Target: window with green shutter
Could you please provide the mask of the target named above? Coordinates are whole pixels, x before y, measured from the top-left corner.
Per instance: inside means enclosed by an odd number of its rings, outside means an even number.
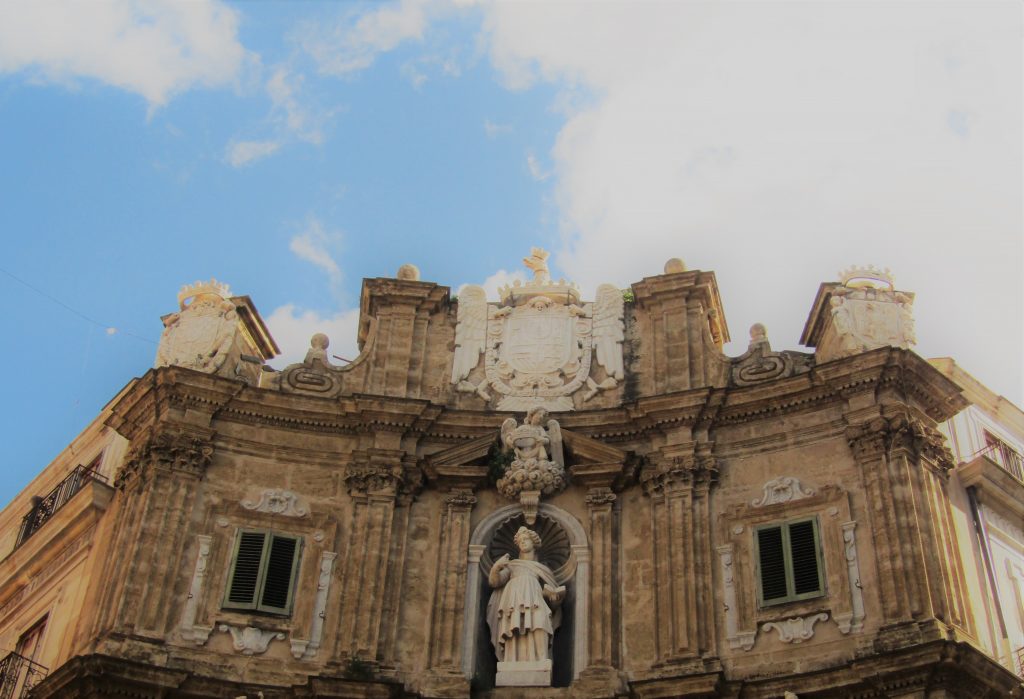
[[[223,607],[233,609],[246,609],[285,615],[290,613],[294,594],[295,581],[298,571],[302,539],[266,531],[250,530],[240,530],[236,537],[227,587]]]
[[[757,527],[754,532],[756,557],[758,568],[758,600],[762,607],[816,597],[824,594],[824,578],[819,531],[816,517],[783,523]]]

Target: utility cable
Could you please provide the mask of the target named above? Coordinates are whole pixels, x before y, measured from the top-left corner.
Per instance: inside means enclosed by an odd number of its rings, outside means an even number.
[[[88,316],[41,289],[20,278],[7,270],[0,267],[0,271],[12,279],[45,298],[84,320],[104,329],[109,335],[118,334],[123,334],[136,339],[154,345],[159,344],[150,339],[126,330],[120,329],[100,322]]]

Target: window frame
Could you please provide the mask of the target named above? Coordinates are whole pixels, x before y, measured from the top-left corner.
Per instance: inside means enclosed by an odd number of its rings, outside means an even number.
[[[270,529],[238,528],[235,534],[231,557],[229,562],[221,609],[254,612],[279,616],[290,616],[293,610],[295,594],[301,562],[301,557],[304,541],[302,536],[278,532]],[[282,608],[263,604],[267,574],[270,563],[270,553],[274,538],[287,539],[295,541],[295,548],[293,552],[286,605]],[[244,534],[257,534],[263,536],[263,545],[260,555],[260,562],[251,602],[238,602],[230,599],[238,561],[238,556]]]
[[[757,602],[759,608],[764,608],[827,596],[825,567],[820,524],[817,515],[813,515],[761,524],[753,526],[753,547]],[[795,592],[795,577],[792,559],[792,548],[789,527],[809,521],[812,527],[815,557],[817,567],[818,589],[802,593]],[[763,582],[761,572],[762,563],[760,547],[760,531],[770,529],[781,529],[783,564],[787,596],[764,600]]]

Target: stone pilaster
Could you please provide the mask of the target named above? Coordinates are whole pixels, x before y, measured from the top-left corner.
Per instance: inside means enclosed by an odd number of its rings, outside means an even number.
[[[470,536],[470,520],[472,509],[477,500],[470,487],[457,487],[449,490],[445,497],[440,526],[440,542],[429,644],[429,665],[431,669],[422,688],[424,695],[434,697],[463,695],[467,689],[467,681],[463,673],[464,653],[472,659],[474,649],[462,647],[467,575],[466,554]]]
[[[606,667],[617,667],[616,621],[618,617],[615,571],[617,566],[616,545],[616,533],[617,519],[614,507],[616,496],[608,487],[595,487],[590,489],[586,497],[590,522],[590,531],[592,555],[592,574],[590,588],[589,645],[589,660],[591,666]]]
[[[357,657],[366,662],[384,664],[391,660],[391,627],[398,621],[397,595],[402,573],[401,563],[404,558],[405,524],[410,496],[411,480],[397,453],[386,454],[379,450],[372,450],[371,454],[361,455],[358,461],[348,465],[344,476],[353,504],[342,577],[343,584],[335,655],[339,658]]]
[[[212,429],[193,426],[163,425],[146,431],[134,440],[121,470],[114,481],[119,492],[113,512],[113,531],[101,556],[108,562],[103,578],[112,582],[99,591],[98,629],[114,630],[162,640],[182,612],[180,600],[174,597],[175,581],[181,569],[189,567],[191,562],[184,559],[189,520],[195,503],[198,484],[210,463],[214,452]]]
[[[652,524],[656,582],[657,653],[660,663],[676,663],[700,659],[715,648],[711,571],[709,490],[717,472],[710,457],[676,456],[662,468],[647,476],[644,481],[645,490],[651,499]]]
[[[953,463],[940,433],[902,409],[892,407],[883,410],[884,415],[847,428],[847,438],[862,474],[878,572],[879,596],[885,624],[889,625],[933,618],[972,634],[973,624],[964,597],[964,585],[958,573],[962,565],[957,551],[949,501],[945,491],[946,473]]]

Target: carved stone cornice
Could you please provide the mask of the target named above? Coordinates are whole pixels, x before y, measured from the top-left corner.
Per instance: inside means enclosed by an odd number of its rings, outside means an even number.
[[[864,422],[849,426],[846,431],[847,440],[858,461],[877,459],[896,450],[904,450],[926,460],[944,473],[955,466],[952,454],[943,435],[933,427],[901,406],[884,406],[882,414]]]
[[[351,496],[363,496],[376,495],[402,498],[403,502],[415,496],[422,489],[424,480],[422,472],[416,465],[405,463],[402,459],[404,453],[386,450],[372,449],[365,452],[354,453],[355,460],[345,466],[343,477]]]
[[[114,482],[115,488],[122,490],[130,483],[147,471],[152,470],[180,473],[195,477],[201,477],[211,462],[214,451],[212,439],[214,431],[190,426],[182,426],[150,431],[131,445],[123,465]]]
[[[612,505],[618,497],[615,494],[610,488],[604,487],[594,487],[589,490],[585,498],[586,502],[590,508],[597,508],[608,505]]]
[[[706,493],[717,480],[719,473],[717,459],[709,453],[710,445],[706,448],[702,445],[691,454],[676,453],[671,456],[662,456],[656,466],[643,473],[640,480],[646,494],[650,496],[666,494],[682,490],[691,490]]]
[[[449,508],[460,510],[471,510],[477,499],[471,490],[466,488],[457,488],[452,490],[445,496],[444,501]]]

